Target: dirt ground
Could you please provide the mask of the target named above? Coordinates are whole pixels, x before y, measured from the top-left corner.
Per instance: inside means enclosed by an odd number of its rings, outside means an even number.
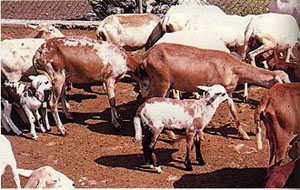
[[[53,118],[50,116],[52,131],[48,133],[38,133],[39,139],[35,141],[29,138],[19,137],[5,131],[2,127],[2,132],[10,140],[19,168],[34,169],[47,165],[51,166],[67,175],[74,181],[77,188],[206,188],[211,187],[215,188],[224,187],[230,188],[235,187],[262,187],[268,164],[269,147],[264,135],[263,141],[264,145],[263,150],[258,152],[255,141],[255,129],[253,115],[256,104],[265,91],[264,88],[251,86],[249,91],[251,104],[247,103],[242,103],[239,99],[235,98],[241,123],[252,139],[248,141],[239,139],[227,105],[222,103],[205,131],[206,140],[201,143],[202,154],[206,163],[203,167],[196,165],[195,155],[193,151],[193,171],[184,171],[185,147],[185,141],[183,133],[177,132],[183,138],[178,142],[172,143],[165,134],[161,135],[155,149],[158,160],[164,172],[160,174],[142,170],[138,166],[144,163],[141,147],[141,142],[132,142],[134,134],[132,119],[137,108],[142,102],[137,99],[138,94],[135,82],[125,78],[116,85],[116,98],[118,111],[123,119],[121,123],[124,130],[117,133],[110,124],[110,114],[108,100],[102,85],[92,85],[92,92],[87,92],[80,88],[74,88],[67,94],[67,98],[72,107],[70,111],[74,119],[69,121],[61,115],[62,120],[68,132],[68,136],[60,136],[54,124]],[[31,29],[2,27],[2,34],[15,38],[21,38],[30,33]],[[10,170],[7,169],[2,179],[2,188],[8,188],[15,187]],[[65,35],[85,35],[95,38],[95,31],[83,30],[61,30]],[[30,137],[28,126],[23,126],[23,131]],[[23,187],[28,179],[22,177],[21,181]]]

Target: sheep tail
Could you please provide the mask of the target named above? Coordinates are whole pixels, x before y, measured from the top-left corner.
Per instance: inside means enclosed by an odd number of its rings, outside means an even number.
[[[263,146],[262,145],[262,130],[261,126],[263,118],[263,114],[262,114],[265,110],[268,104],[269,97],[266,94],[261,100],[255,111],[254,117],[254,121],[256,125],[256,134],[257,144],[258,150],[262,150]]]
[[[139,116],[135,116],[133,120],[134,124],[135,132],[135,139],[132,141],[140,141],[142,137],[142,133],[141,118]]]
[[[22,176],[29,177],[30,177],[33,171],[34,170],[30,170],[17,168],[17,173]]]

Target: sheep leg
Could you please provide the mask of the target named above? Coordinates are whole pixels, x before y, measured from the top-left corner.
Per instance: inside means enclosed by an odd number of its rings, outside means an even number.
[[[23,107],[24,111],[28,118],[30,123],[30,132],[32,136],[32,139],[37,140],[38,137],[35,130],[35,125],[34,123],[35,119],[34,115],[30,109],[28,107],[24,106]]]
[[[41,114],[43,123],[46,127],[46,130],[49,131],[51,130],[48,117],[48,112],[47,108],[41,108]]]
[[[273,165],[275,162],[274,156],[275,144],[273,142],[274,137],[273,136],[271,129],[270,131],[270,126],[267,120],[264,120],[264,122],[266,130],[266,138],[268,139],[270,148],[269,161],[269,166]]]
[[[6,119],[3,114],[2,112],[1,117],[2,121],[1,119],[3,126],[7,132],[10,132],[11,130],[7,121],[6,120]],[[1,127],[0,129],[0,134],[1,132]]]
[[[43,126],[43,122],[42,122],[40,114],[39,115],[38,110],[34,110],[33,113],[40,128],[43,133],[47,132],[46,131],[45,127]]]
[[[64,83],[65,83],[65,75],[63,72],[62,75],[58,75],[55,77],[56,81],[53,86],[54,92],[52,95],[50,102],[50,108],[57,127],[58,127],[58,129],[62,135],[66,135],[66,130],[63,125],[60,119],[58,112],[58,101],[60,97]]]
[[[246,102],[247,102],[248,98],[248,83],[245,83],[244,86],[244,90],[243,101]]]
[[[230,98],[227,102],[230,109],[230,111],[234,119],[234,121],[238,130],[239,134],[241,135],[244,140],[250,140],[250,139],[246,132],[245,132],[240,124],[238,117],[238,116],[237,112],[236,107],[232,99]]]
[[[263,45],[258,48],[250,52],[249,51],[249,56],[251,60],[251,64],[252,66],[256,66],[255,59],[255,57],[259,54],[267,51],[273,48],[273,47],[268,46],[264,45]]]
[[[13,165],[10,165],[13,176],[14,181],[18,189],[21,189],[20,180],[19,175],[17,171],[16,160]],[[0,183],[1,185],[1,180]]]
[[[196,160],[197,160],[199,165],[205,165],[205,161],[203,159],[200,148],[201,143],[200,139],[203,134],[202,130],[201,132],[197,133],[195,137],[194,142],[196,153]]]
[[[175,89],[171,89],[172,93],[174,99],[180,100],[180,91]]]
[[[2,115],[3,120],[3,124],[4,128],[8,131],[6,132],[9,132],[11,128],[15,134],[19,135],[23,134],[22,133],[17,127],[12,120],[10,116],[12,109],[12,104],[11,104],[6,100],[2,98],[1,97],[2,102],[4,106],[3,106],[4,108],[1,115]]]
[[[119,116],[118,118],[117,112],[115,106],[116,102],[115,101],[115,91],[114,93],[115,80],[113,79],[107,79],[109,80],[105,81],[106,89],[108,96],[110,107],[112,122],[112,124],[116,129],[121,131],[122,129],[118,121]]]
[[[67,102],[65,96],[65,94],[66,82],[65,82],[62,89],[61,94],[62,110],[66,118],[72,120],[73,118],[67,108],[67,107],[71,107],[70,106]]]
[[[154,152],[155,145],[160,134],[162,130],[152,128],[152,130],[151,131],[147,131],[144,138],[142,143],[144,155],[145,156],[146,164],[150,164],[150,168],[153,168],[157,173],[161,173],[162,171],[161,167],[157,165],[157,160],[156,156]]]
[[[151,162],[151,154],[149,148],[149,146],[151,142],[151,136],[150,131],[146,131],[142,141],[142,144],[144,157],[146,164],[146,165],[150,165],[154,163]]]
[[[292,47],[289,47],[287,51],[287,55],[285,61],[285,62],[289,62],[290,61],[290,57],[293,55],[292,51]]]
[[[187,172],[188,171],[192,171],[193,170],[191,162],[191,155],[192,149],[194,142],[194,140],[195,132],[188,129],[186,131],[186,143],[187,141],[186,147],[187,149],[186,154],[186,158],[184,163],[186,167]]]

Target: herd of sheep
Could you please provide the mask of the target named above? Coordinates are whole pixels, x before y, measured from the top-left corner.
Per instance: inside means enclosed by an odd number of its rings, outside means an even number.
[[[68,110],[69,106],[65,98],[65,91],[70,84],[80,84],[103,83],[108,97],[111,113],[111,123],[116,130],[122,130],[116,107],[115,92],[115,83],[127,74],[139,84],[141,96],[146,99],[132,118],[135,131],[135,141],[142,140],[145,166],[158,173],[162,172],[154,152],[156,142],[162,130],[166,130],[175,138],[172,129],[181,129],[185,131],[187,146],[185,165],[187,170],[192,170],[190,151],[195,144],[196,158],[199,165],[205,164],[199,148],[204,135],[204,129],[210,121],[220,103],[227,102],[240,137],[246,140],[250,139],[240,123],[232,96],[238,85],[245,85],[244,101],[248,98],[247,84],[261,86],[269,89],[258,105],[254,115],[257,132],[257,149],[262,150],[261,133],[261,123],[265,124],[267,137],[270,147],[269,170],[265,187],[283,187],[293,170],[299,165],[300,99],[300,75],[299,50],[300,40],[298,4],[283,3],[279,0],[270,4],[271,13],[242,16],[225,14],[219,7],[212,5],[199,5],[191,4],[172,6],[162,19],[152,14],[128,14],[112,15],[102,20],[96,32],[97,40],[81,36],[65,36],[53,26],[44,24],[36,28],[34,32],[24,39],[8,39],[1,41],[1,100],[3,107],[1,115],[2,125],[7,132],[12,131],[17,135],[22,135],[22,131],[15,125],[10,116],[13,108],[17,111],[21,119],[30,125],[30,130],[33,139],[37,140],[38,136],[35,130],[35,121],[44,133],[49,130],[48,112],[52,113],[57,127],[63,136],[67,133],[58,114],[58,103],[61,99],[63,112],[67,118],[73,119]],[[69,188],[74,186],[73,181],[61,173],[48,166],[32,171],[17,168],[16,163],[9,141],[1,134],[0,138],[1,152],[6,154],[0,157],[0,172],[2,175],[7,165],[11,166],[16,184],[20,189],[19,174],[30,177],[26,187],[62,187]],[[203,93],[194,99],[169,98],[170,92],[175,90],[184,93]],[[142,60],[133,59],[131,53],[142,49],[146,50]],[[281,164],[287,151],[293,160],[286,164]],[[27,76],[31,83],[20,81]],[[260,61],[265,68],[256,67]],[[289,143],[293,147],[288,151]],[[46,178],[48,172],[52,178]]]

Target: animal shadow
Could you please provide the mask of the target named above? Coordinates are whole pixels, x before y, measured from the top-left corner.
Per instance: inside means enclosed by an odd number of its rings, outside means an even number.
[[[144,158],[143,154],[130,154],[128,155],[123,155],[105,156],[97,158],[95,161],[97,164],[113,168],[124,168],[132,170],[145,171],[141,169],[138,167],[146,163],[144,163]],[[179,150],[177,149],[171,149],[159,148],[155,150],[156,156],[157,154],[158,163],[161,165],[167,165],[171,162],[173,161],[173,160],[171,155]]]
[[[96,95],[92,95],[78,94],[74,94],[66,97],[67,101],[67,102],[72,100],[78,103],[80,103],[84,100],[92,99],[96,99],[97,97]]]
[[[112,126],[111,121],[111,115],[110,108],[105,109],[103,112],[96,114],[100,116],[101,120],[103,120],[106,122],[103,122],[91,125],[88,126],[88,129],[94,132],[105,134],[115,135],[130,136],[134,136],[134,129],[132,120],[135,115],[137,109],[142,102],[140,100],[137,100],[129,102],[127,104],[123,104],[119,106],[117,106],[117,111],[120,116],[120,120],[119,122],[122,128],[122,131],[118,131]]]
[[[238,130],[236,128],[230,127],[230,124],[226,124],[220,127],[216,127],[206,128],[205,127],[204,132],[213,135],[220,135],[226,137],[224,138],[238,139],[243,140],[242,137],[238,136]],[[251,132],[247,132],[248,135],[250,136],[254,136],[255,134]]]
[[[262,188],[265,180],[265,176],[267,175],[267,168],[223,168],[224,169],[217,170],[209,173],[197,174],[187,174],[182,176],[179,180],[174,183],[174,188]]]

